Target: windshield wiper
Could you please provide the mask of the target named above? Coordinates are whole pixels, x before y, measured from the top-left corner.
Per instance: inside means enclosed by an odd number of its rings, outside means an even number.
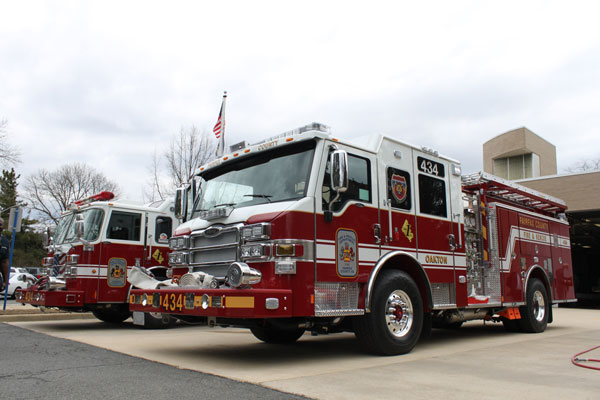
[[[230,206],[232,207],[236,205],[238,203],[221,203],[223,204],[218,204],[212,207],[213,208],[224,206]]]
[[[269,199],[274,196],[270,195],[260,194],[247,194],[243,196],[258,198],[263,198],[267,200],[269,203],[273,202]]]

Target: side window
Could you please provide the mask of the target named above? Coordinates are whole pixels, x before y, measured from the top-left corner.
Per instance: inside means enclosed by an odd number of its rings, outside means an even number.
[[[346,192],[340,193],[340,197],[333,205],[332,210],[337,211],[341,210],[346,202],[352,200],[369,203],[372,201],[371,175],[370,168],[370,160],[350,154],[348,154],[348,188]],[[323,208],[327,209],[329,200],[335,196],[335,192],[331,190],[330,166],[328,161],[326,168],[323,184]]]
[[[160,216],[156,218],[155,229],[155,238],[156,242],[161,243],[168,243],[168,239],[170,238],[172,231],[172,219],[169,217]]]
[[[389,167],[387,170],[387,176],[388,198],[392,203],[392,207],[406,210],[410,210],[412,206],[411,199],[412,195],[410,181],[410,174],[405,171]]]
[[[140,240],[141,220],[141,214],[137,213],[132,213],[117,211],[113,211],[109,223],[107,230],[107,238],[121,240],[138,241]]]
[[[431,177],[420,173],[418,177],[419,185],[419,201],[420,211],[423,213],[441,217],[447,217],[447,208],[445,182],[443,180]]]

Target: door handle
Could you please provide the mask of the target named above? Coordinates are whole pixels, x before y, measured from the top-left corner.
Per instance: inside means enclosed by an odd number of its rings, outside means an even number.
[[[448,237],[449,241],[449,245],[450,251],[455,251],[457,248],[455,236],[454,234],[449,234]]]
[[[377,223],[373,225],[373,232],[376,244],[381,244],[381,225]]]

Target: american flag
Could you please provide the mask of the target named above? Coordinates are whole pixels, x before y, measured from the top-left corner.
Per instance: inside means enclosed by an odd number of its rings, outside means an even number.
[[[220,139],[224,124],[223,121],[222,117],[223,111],[223,105],[222,103],[218,118],[217,122],[214,126],[213,131],[215,134],[217,139]]]
[[[222,156],[224,151],[224,145],[225,123],[225,102],[227,97],[227,93],[225,90],[222,103],[217,122],[214,127],[213,131],[218,141],[217,148],[215,154],[218,157]]]

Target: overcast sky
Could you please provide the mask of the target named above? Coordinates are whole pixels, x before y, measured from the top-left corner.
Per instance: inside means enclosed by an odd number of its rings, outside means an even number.
[[[224,90],[228,90],[226,145],[245,140],[256,141],[317,120],[330,126],[336,137],[350,138],[376,132],[435,149],[462,162],[465,173],[482,169],[482,143],[497,135],[524,125],[556,146],[559,172],[585,158],[600,158],[600,25],[600,2],[594,1],[359,1],[151,1],[29,1],[7,0],[0,2],[0,119],[7,119],[10,143],[20,148],[22,163],[16,168],[23,178],[42,168],[52,170],[68,162],[85,162],[122,186],[123,197],[140,200],[154,149],[161,153],[180,128],[193,125],[210,133],[215,124]]]

